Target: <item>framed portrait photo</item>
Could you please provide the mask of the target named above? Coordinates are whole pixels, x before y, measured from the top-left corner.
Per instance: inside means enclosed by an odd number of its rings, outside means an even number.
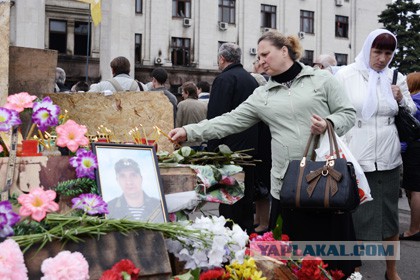
[[[148,146],[125,144],[117,144],[96,142],[92,144],[92,150],[97,157],[98,165],[96,172],[98,188],[101,195],[105,202],[107,202],[109,212],[106,216],[111,219],[126,219],[145,222],[154,222],[159,223],[168,221],[168,214],[159,171],[158,163],[155,151],[152,146]]]

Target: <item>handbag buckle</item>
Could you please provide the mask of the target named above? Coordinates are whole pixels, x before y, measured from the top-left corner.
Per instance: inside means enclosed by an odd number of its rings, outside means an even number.
[[[300,163],[300,167],[304,167],[306,164],[306,157],[303,157]]]

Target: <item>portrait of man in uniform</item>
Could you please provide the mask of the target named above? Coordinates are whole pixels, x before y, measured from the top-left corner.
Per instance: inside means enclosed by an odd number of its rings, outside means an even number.
[[[128,153],[124,150],[114,154],[115,151],[104,144],[104,147],[96,146],[96,152],[98,159],[98,170],[100,191],[103,198],[108,205],[109,213],[106,218],[115,219],[126,219],[147,222],[167,222],[166,206],[159,182],[158,172],[150,172],[154,170],[157,171],[153,163],[153,149],[145,150],[134,150],[134,153]],[[148,155],[152,156],[151,160]]]

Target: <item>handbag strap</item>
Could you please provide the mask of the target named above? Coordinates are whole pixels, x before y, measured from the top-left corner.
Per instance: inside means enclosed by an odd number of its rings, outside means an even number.
[[[333,126],[330,120],[326,119],[327,127],[326,132],[328,136],[330,149],[330,155],[334,156],[334,152],[335,153],[337,158],[341,157],[340,156],[337,139],[334,131]],[[304,159],[306,160],[312,141],[316,141],[314,143],[313,150],[315,150],[317,143],[319,139],[319,135],[315,135],[311,133],[304,151],[303,157],[302,161]]]

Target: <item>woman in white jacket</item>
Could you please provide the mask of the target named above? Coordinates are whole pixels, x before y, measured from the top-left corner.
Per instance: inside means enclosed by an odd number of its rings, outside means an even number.
[[[391,85],[393,71],[388,67],[394,55],[397,43],[396,37],[386,29],[377,29],[370,33],[364,43],[363,49],[356,58],[354,63],[340,69],[336,74],[337,79],[343,84],[350,99],[356,109],[356,125],[344,136],[350,149],[364,170],[371,190],[373,201],[362,204],[353,215],[354,224],[356,233],[356,238],[360,240],[375,240],[398,241],[399,224],[398,219],[398,204],[400,180],[400,166],[402,162],[400,151],[400,144],[394,118],[398,111],[398,105],[406,106],[415,113],[416,107],[410,96],[404,76],[399,73],[396,85]],[[397,272],[395,260],[386,260],[385,279],[400,279]]]

